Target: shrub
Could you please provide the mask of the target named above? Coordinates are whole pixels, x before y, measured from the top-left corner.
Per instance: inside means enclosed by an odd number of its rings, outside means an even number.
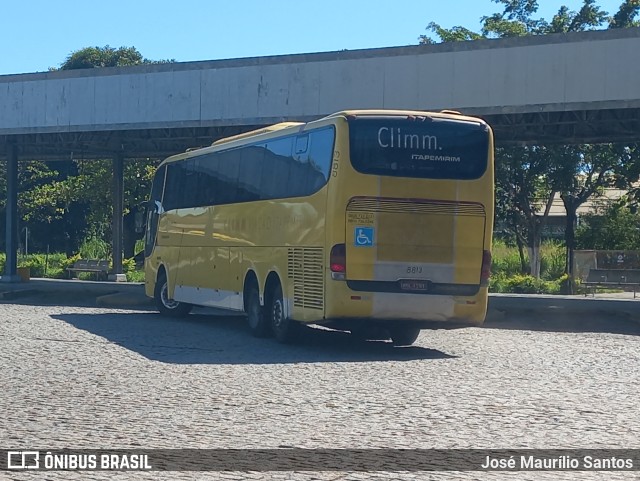
[[[508,292],[537,294],[542,293],[542,281],[529,275],[516,275],[506,280],[505,286]]]
[[[19,267],[29,267],[31,277],[64,278],[66,274],[66,269],[73,261],[69,262],[69,260],[63,253],[55,253],[51,254],[31,254],[24,256],[19,256],[18,261]]]
[[[67,268],[71,267],[74,263],[82,258],[80,254],[76,254],[72,256],[68,258],[67,258],[61,262],[61,267],[66,270]]]
[[[80,258],[87,259],[108,259],[111,251],[110,244],[95,236],[92,236],[85,239],[80,247],[79,252]]]
[[[489,292],[500,293],[504,293],[508,292],[506,284],[507,278],[501,273],[497,274],[492,274],[490,278],[489,287]]]
[[[130,272],[134,272],[136,269],[136,265],[135,260],[134,258],[130,258],[128,259],[124,259],[123,262],[123,272],[126,274]]]
[[[538,279],[532,276],[519,274],[508,278],[500,277],[490,285],[491,292],[501,292],[527,294],[558,294],[561,290],[561,279],[549,281]]]
[[[506,245],[503,241],[498,240],[493,244],[492,251],[492,276],[500,275],[505,278],[509,278],[519,275],[524,275],[529,272],[522,272],[519,254],[516,247]],[[565,272],[565,259],[566,255],[564,245],[558,241],[548,240],[541,245],[541,278],[548,281],[552,281],[561,277]],[[528,253],[525,253],[525,262],[529,263]]]
[[[545,241],[541,250],[541,277],[546,280],[558,279],[565,274],[566,260],[566,249],[562,244],[556,241]]]
[[[504,277],[509,277],[523,273],[519,253],[517,247],[507,245],[503,240],[494,240],[492,247],[492,265],[491,269],[492,275],[501,275]],[[525,253],[525,259],[528,260]]]
[[[492,272],[499,273],[505,276],[512,276],[517,274],[521,274],[521,267],[520,258],[517,250],[511,250],[511,252],[498,256],[492,256]]]
[[[66,278],[68,274],[66,269],[70,267],[78,260],[85,257],[81,253],[68,257],[62,253],[54,253],[50,254],[31,254],[18,257],[18,267],[29,267],[31,277],[59,278]],[[126,275],[129,282],[144,282],[145,277],[144,270],[136,270],[135,260],[132,258],[123,260],[123,270]],[[94,273],[79,272],[78,279],[91,280],[95,279]],[[6,257],[5,253],[0,253],[0,273],[3,273],[6,261]]]
[[[130,282],[144,282],[145,280],[145,274],[144,270],[135,270],[126,273],[127,281]]]

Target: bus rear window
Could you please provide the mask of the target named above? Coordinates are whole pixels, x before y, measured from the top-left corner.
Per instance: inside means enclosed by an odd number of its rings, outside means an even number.
[[[400,117],[373,118],[361,117],[349,121],[350,145],[350,154],[353,167],[361,173],[388,176],[439,179],[476,179],[482,176],[487,168],[489,135],[486,125],[472,122],[440,119],[409,119]]]

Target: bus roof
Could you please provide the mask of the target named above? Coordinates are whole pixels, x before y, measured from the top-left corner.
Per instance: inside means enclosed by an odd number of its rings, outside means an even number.
[[[334,113],[323,118],[326,119],[337,117],[346,117],[373,116],[406,116],[440,118],[444,118],[456,120],[469,121],[481,123],[485,123],[481,118],[464,115],[460,112],[453,110],[429,111],[407,110],[372,109],[361,109],[359,110],[346,110]]]
[[[186,152],[174,155],[164,160],[160,165],[184,159],[189,157],[205,150],[211,150],[216,151],[218,147],[238,141],[255,137],[262,136],[282,130],[297,128],[301,130],[305,125],[341,117],[344,118],[370,116],[406,116],[438,118],[443,118],[471,122],[475,122],[485,124],[483,120],[476,117],[465,116],[459,112],[450,110],[443,110],[439,112],[429,111],[376,109],[361,109],[357,110],[343,110],[309,122],[283,122],[236,135],[220,139],[214,142],[208,147],[190,149]]]
[[[272,132],[280,130],[291,127],[303,125],[305,124],[301,122],[284,122],[251,131],[220,139],[214,142],[210,145],[214,146],[233,141],[255,136],[260,134]]]

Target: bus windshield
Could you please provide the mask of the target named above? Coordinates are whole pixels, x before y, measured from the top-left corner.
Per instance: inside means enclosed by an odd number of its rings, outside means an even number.
[[[424,117],[420,118],[394,117],[357,117],[349,121],[350,154],[353,167],[361,173],[387,176],[421,178],[462,180],[477,179],[483,175],[487,167],[489,143],[489,133],[486,125],[478,122],[462,121]]]

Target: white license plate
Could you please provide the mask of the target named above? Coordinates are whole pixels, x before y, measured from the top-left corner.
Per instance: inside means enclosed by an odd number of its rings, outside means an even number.
[[[411,279],[411,280],[399,280],[401,290],[410,291],[420,291],[425,292],[429,290],[430,286],[430,281],[422,280],[416,280]]]

